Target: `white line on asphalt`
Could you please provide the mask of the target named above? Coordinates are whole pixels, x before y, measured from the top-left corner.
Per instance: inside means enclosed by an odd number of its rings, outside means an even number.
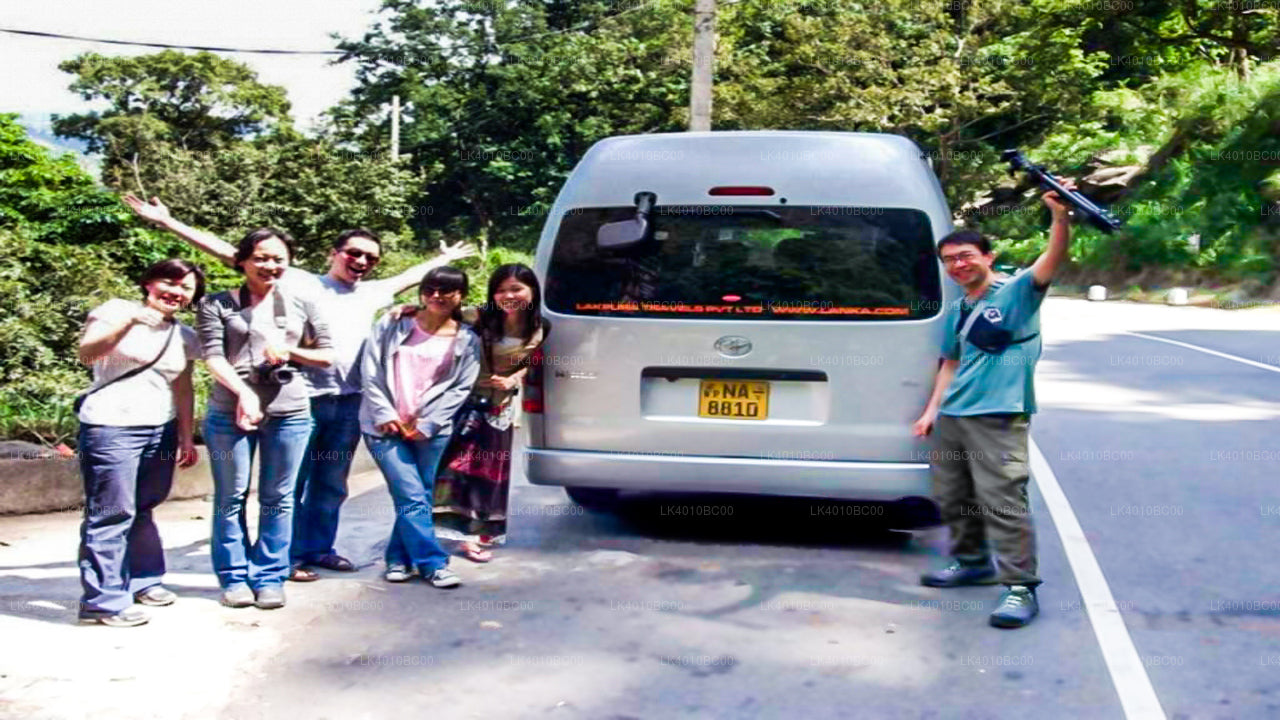
[[[1126,333],[1135,336],[1183,347],[1216,356],[1228,359],[1274,372],[1280,372],[1280,367],[1259,362],[1183,342],[1132,331],[1123,331]]]
[[[1122,705],[1126,717],[1130,720],[1162,720],[1166,717],[1100,567],[1081,526],[1050,466],[1034,441],[1029,441],[1031,470],[1051,515],[1081,593],[1084,605]]]

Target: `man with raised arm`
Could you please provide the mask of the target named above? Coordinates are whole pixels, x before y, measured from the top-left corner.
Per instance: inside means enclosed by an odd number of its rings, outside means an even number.
[[[336,552],[335,544],[340,508],[348,494],[347,479],[360,435],[358,412],[361,400],[360,353],[378,312],[392,304],[397,293],[417,285],[428,270],[475,253],[466,245],[442,246],[440,255],[387,279],[364,280],[381,259],[381,240],[371,230],[355,229],[342,232],[333,241],[327,274],[319,275],[291,266],[282,276],[281,287],[286,291],[312,298],[329,322],[335,359],[329,368],[304,368],[309,381],[314,428],[296,486],[290,580],[311,581],[320,578],[310,567],[341,571],[355,571],[354,564]],[[154,197],[148,203],[130,194],[123,198],[138,216],[185,239],[188,243],[230,265],[236,248],[213,234],[191,227],[173,218],[164,204]]]
[[[965,297],[946,308],[942,361],[930,401],[911,429],[918,438],[928,435],[936,424],[938,436],[931,459],[934,493],[943,521],[950,529],[950,566],[921,576],[923,585],[946,588],[973,585],[1003,584],[1007,588],[988,621],[997,628],[1024,627],[1038,614],[1036,541],[1027,495],[1029,421],[1036,408],[1033,383],[1034,369],[1041,352],[1039,309],[1055,272],[1068,255],[1070,239],[1069,209],[1052,191],[1041,198],[1053,215],[1048,246],[1031,267],[1008,277],[991,269],[995,258],[989,240],[973,230],[956,231],[939,240],[937,252],[949,277],[962,287]]]

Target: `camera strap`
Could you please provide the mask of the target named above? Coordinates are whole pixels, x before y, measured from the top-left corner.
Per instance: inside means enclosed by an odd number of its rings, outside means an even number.
[[[287,324],[287,311],[285,306],[285,302],[280,289],[277,287],[272,289],[273,297],[273,308],[274,320],[276,327],[282,330],[286,328]],[[239,292],[239,303],[242,310],[250,307],[251,299],[249,290],[247,284],[240,287]]]
[[[282,333],[280,340],[284,341],[287,325],[287,311],[284,298],[279,287],[274,287],[272,291],[274,324]],[[251,298],[247,284],[240,286],[238,297],[241,310],[250,308]],[[249,360],[251,364],[255,362],[252,347],[253,334],[251,326],[246,342],[246,346],[249,350]]]

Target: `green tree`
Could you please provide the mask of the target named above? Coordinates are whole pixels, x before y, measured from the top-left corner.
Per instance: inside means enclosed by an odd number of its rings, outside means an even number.
[[[159,53],[130,57],[109,57],[90,52],[60,63],[60,69],[76,76],[70,87],[86,101],[104,101],[109,105],[105,111],[54,117],[54,131],[61,136],[84,139],[90,152],[103,154],[103,180],[110,186],[146,193],[145,181],[153,175],[147,165],[167,145],[194,152],[214,152],[241,138],[277,127],[287,127],[289,105],[284,88],[259,83],[255,72],[241,63],[206,52],[189,54],[169,49]]]
[[[525,0],[501,4],[485,0],[450,0],[424,5],[408,0],[385,0],[382,21],[360,39],[341,42],[345,60],[357,63],[358,85],[351,100],[335,111],[335,120],[350,135],[375,148],[387,133],[383,108],[398,94],[406,110],[401,139],[415,166],[430,173],[432,180],[423,188],[424,204],[433,212],[417,218],[419,227],[477,233],[484,245],[491,235],[507,241],[534,237],[529,229],[540,222],[571,167],[594,141],[613,134],[681,130],[687,121],[689,50],[673,51],[687,36],[688,17],[677,3],[657,2],[623,8],[600,0],[578,3]]]
[[[121,238],[130,211],[115,197],[97,186],[69,154],[54,158],[46,149],[29,140],[14,114],[0,114],[0,436],[60,441],[74,424],[69,418],[68,397],[88,379],[74,357],[80,326],[89,309],[106,297],[130,292],[120,273],[113,243]]]
[[[89,151],[103,153],[103,181],[109,188],[163,198],[178,218],[232,237],[256,226],[277,225],[300,240],[303,257],[322,253],[333,236],[349,227],[363,226],[389,235],[392,243],[406,232],[411,189],[425,180],[409,168],[391,162],[385,153],[355,151],[326,136],[308,137],[293,129],[288,118],[289,103],[283,88],[262,84],[251,67],[205,52],[190,54],[168,51],[135,57],[111,58],[89,53],[62,63],[59,68],[76,75],[70,86],[85,99],[109,102],[108,110],[55,118],[54,129],[59,135],[87,140]]]
[[[405,164],[392,163],[388,157],[352,151],[328,138],[309,138],[290,130],[281,130],[265,136],[231,143],[218,153],[193,152],[169,145],[152,154],[153,194],[163,199],[175,216],[193,225],[225,235],[230,242],[251,228],[267,225],[278,227],[292,234],[299,242],[299,259],[307,263],[327,254],[330,241],[343,230],[361,226],[382,234],[389,250],[408,238],[407,220],[414,215],[411,192],[426,179]]]

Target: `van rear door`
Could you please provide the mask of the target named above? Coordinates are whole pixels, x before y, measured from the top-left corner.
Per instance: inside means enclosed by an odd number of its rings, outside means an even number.
[[[546,276],[546,304],[556,327],[546,346],[544,384],[546,396],[543,447],[554,449],[820,460],[905,461],[920,447],[908,428],[926,402],[937,366],[941,281],[929,216],[920,210],[902,208],[726,205],[655,207],[649,239],[625,248],[601,248],[595,238],[600,225],[634,217],[634,207],[572,209],[561,218]]]

